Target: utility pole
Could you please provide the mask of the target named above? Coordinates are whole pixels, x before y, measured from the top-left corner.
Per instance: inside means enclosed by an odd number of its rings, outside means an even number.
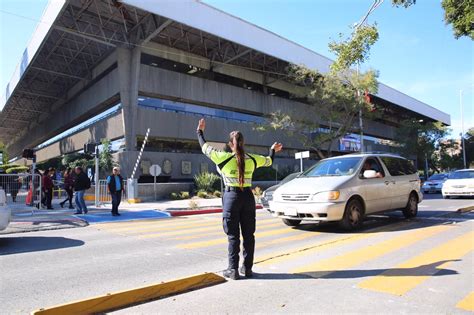
[[[364,24],[367,20],[369,15],[378,7],[382,4],[384,0],[374,0],[374,2],[368,11],[360,21],[354,25],[354,31],[357,32],[358,28]],[[360,140],[360,152],[364,154],[364,146],[363,129],[362,108],[360,108],[359,111],[359,118]],[[359,63],[357,63],[357,76],[359,76]],[[360,91],[358,90],[357,90],[357,96],[359,99],[360,95]]]
[[[465,144],[464,135],[464,127],[463,112],[463,108],[462,95],[463,91],[464,90],[460,89],[460,101],[461,119],[461,143],[463,155],[463,168],[465,169],[467,168]]]

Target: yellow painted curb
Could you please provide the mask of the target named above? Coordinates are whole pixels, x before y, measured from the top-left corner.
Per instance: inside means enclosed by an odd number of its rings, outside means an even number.
[[[85,195],[84,198],[84,200],[91,201],[95,201],[95,196],[93,195]],[[111,201],[111,197],[100,197],[100,201]]]
[[[474,206],[467,206],[469,207],[460,208],[456,211],[462,213],[473,211],[474,211]]]
[[[135,198],[133,199],[128,199],[128,202],[131,203],[141,203],[141,199]]]
[[[180,279],[125,291],[121,291],[100,296],[88,299],[41,309],[33,311],[31,314],[37,315],[70,314],[89,314],[107,311],[126,307],[130,305],[166,297],[172,295],[183,293],[192,290],[206,287],[226,282],[225,278],[213,273],[206,273]]]

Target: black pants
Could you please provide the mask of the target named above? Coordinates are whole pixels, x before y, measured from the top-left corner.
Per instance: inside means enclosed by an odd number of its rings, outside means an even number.
[[[112,202],[112,214],[117,214],[118,212],[118,208],[121,201],[121,196],[122,192],[121,191],[111,192]]]
[[[66,194],[67,192],[67,198],[61,203],[64,204],[68,201],[69,201],[69,207],[72,208],[73,193],[73,189],[69,188],[65,188]]]
[[[52,207],[53,190],[51,189],[47,189],[49,190],[45,190],[45,204],[48,209],[51,209]]]
[[[228,268],[237,269],[239,265],[240,239],[240,228],[242,229],[244,266],[248,269],[252,268],[253,264],[255,244],[255,239],[254,235],[256,228],[256,215],[255,200],[250,188],[234,191],[225,191],[223,201],[223,228],[228,237],[228,255],[229,263]]]

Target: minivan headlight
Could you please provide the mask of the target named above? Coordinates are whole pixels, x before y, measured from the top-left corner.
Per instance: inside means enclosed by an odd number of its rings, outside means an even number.
[[[337,200],[340,196],[340,191],[336,190],[337,191],[331,191],[321,192],[314,195],[313,196],[311,200],[314,201],[332,201]]]

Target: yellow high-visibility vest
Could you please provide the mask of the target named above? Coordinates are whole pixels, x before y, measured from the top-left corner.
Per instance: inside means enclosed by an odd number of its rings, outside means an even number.
[[[272,165],[272,160],[270,156],[265,157],[261,155],[245,153],[245,167],[244,182],[243,186],[239,185],[237,160],[234,153],[232,153],[221,151],[215,149],[206,142],[202,147],[202,152],[213,161],[216,165],[223,178],[225,186],[235,187],[251,187],[252,175],[256,168],[263,167],[268,167]]]

